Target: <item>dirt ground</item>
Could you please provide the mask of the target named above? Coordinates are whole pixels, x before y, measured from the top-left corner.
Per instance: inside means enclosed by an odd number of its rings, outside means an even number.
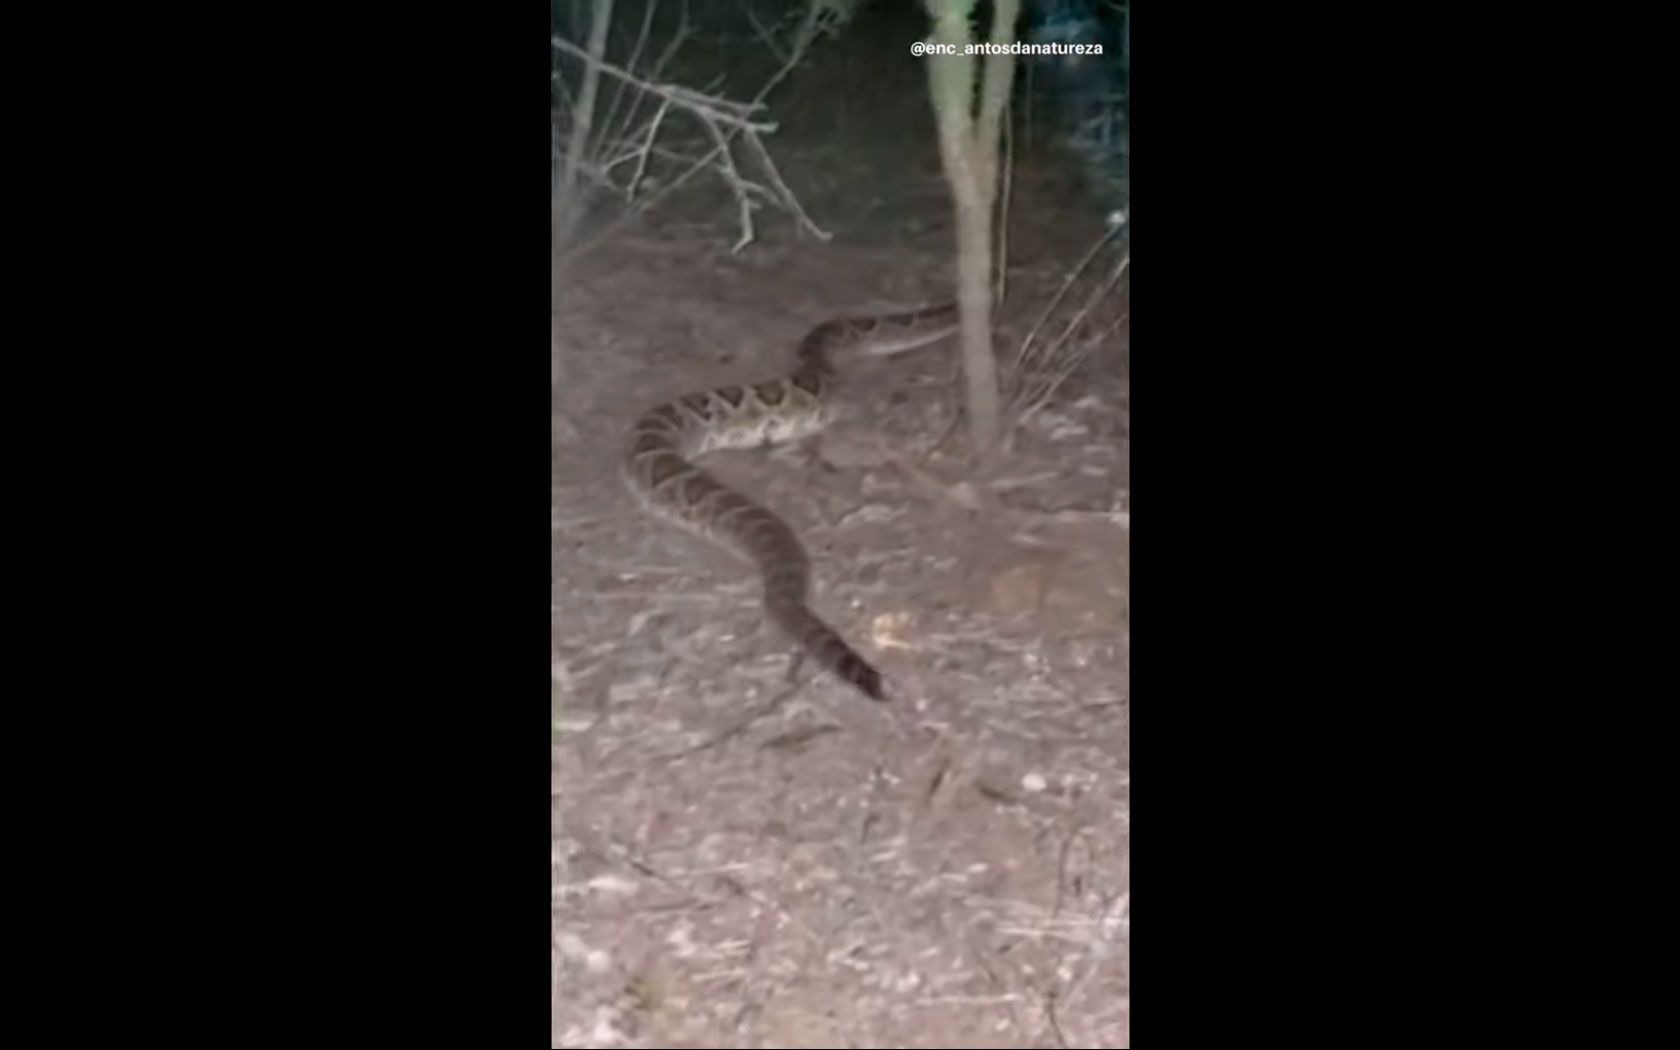
[[[877,363],[854,414],[802,450],[717,454],[709,465],[794,525],[813,556],[814,607],[891,678],[901,698],[879,706],[807,667],[790,681],[791,648],[762,621],[756,572],[727,553],[642,514],[616,474],[627,427],[639,410],[693,388],[781,374],[803,332],[829,316],[944,299],[952,295],[951,220],[926,101],[925,68],[907,54],[917,21],[860,26],[823,46],[772,100],[783,127],[765,142],[828,243],[799,235],[786,215],[760,211],[758,242],[732,255],[734,209],[725,193],[699,185],[556,273],[553,339],[553,1046],[566,1047],[1129,1047],[1129,457],[1125,327],[1020,432],[1009,455],[982,474],[969,463],[955,415],[961,390],[953,341]],[[1006,359],[1068,271],[1100,233],[1103,211],[1051,157],[1019,157],[1012,198],[1009,284],[998,344]]]

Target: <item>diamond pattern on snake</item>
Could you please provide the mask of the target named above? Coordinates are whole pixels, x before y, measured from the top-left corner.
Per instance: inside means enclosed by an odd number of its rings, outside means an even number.
[[[646,509],[740,555],[758,566],[763,582],[763,605],[770,620],[793,640],[807,656],[872,699],[885,700],[889,694],[881,673],[809,607],[810,559],[792,528],[780,516],[727,486],[691,459],[716,450],[761,447],[798,440],[819,432],[833,420],[834,392],[842,385],[848,368],[862,358],[898,353],[938,340],[957,331],[955,302],[900,313],[831,320],[813,329],[800,343],[794,368],[779,378],[751,384],[721,386],[680,396],[644,413],[632,427],[623,466],[626,481]]]

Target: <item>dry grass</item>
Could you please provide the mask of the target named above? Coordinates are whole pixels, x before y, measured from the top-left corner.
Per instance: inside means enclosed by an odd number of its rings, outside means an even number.
[[[1129,308],[1124,304],[1123,283],[1129,272],[1129,249],[1117,255],[1109,250],[1124,228],[1123,221],[1114,221],[1065,276],[1060,287],[1020,345],[1005,378],[1007,414],[1013,429],[1048,407],[1066,382],[1101,348],[1115,340],[1129,317]]]

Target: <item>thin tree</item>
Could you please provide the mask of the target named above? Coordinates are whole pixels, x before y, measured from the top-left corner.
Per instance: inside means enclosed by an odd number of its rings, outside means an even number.
[[[590,60],[584,69],[581,89],[574,102],[570,140],[559,181],[558,201],[562,209],[559,219],[559,239],[563,239],[577,220],[582,209],[578,184],[579,168],[586,148],[591,139],[601,68],[606,50],[608,31],[611,26],[614,0],[593,0],[587,51]]]
[[[1000,134],[1011,91],[1016,56],[1000,49],[1013,38],[1020,8],[1019,0],[994,0],[990,39],[1001,51],[985,55],[983,64],[967,48],[974,42],[970,22],[977,0],[924,0],[932,22],[934,52],[927,56],[930,93],[938,121],[941,158],[954,203],[957,233],[958,290],[967,416],[971,441],[977,456],[992,451],[999,436],[1000,400],[991,321],[992,297],[993,220],[999,176]]]

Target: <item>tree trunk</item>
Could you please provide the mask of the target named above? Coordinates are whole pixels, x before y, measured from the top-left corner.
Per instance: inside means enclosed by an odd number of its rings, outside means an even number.
[[[934,22],[933,43],[952,47],[955,53],[929,55],[929,86],[938,121],[942,163],[952,192],[957,230],[958,291],[967,415],[973,452],[982,457],[993,449],[999,435],[1000,403],[991,319],[993,211],[996,200],[1000,131],[1012,84],[1014,55],[986,55],[983,92],[976,120],[975,89],[979,63],[963,50],[973,41],[968,22],[976,0],[926,0]],[[994,43],[1008,43],[1019,14],[1019,0],[996,0],[991,38]]]
[[[615,0],[593,0],[589,39],[586,46],[591,60],[585,64],[579,92],[575,101],[557,200],[561,213],[557,218],[556,239],[564,239],[579,216],[583,207],[577,182],[579,165],[588,148],[593,126],[600,75],[599,63],[604,60],[608,32]]]

